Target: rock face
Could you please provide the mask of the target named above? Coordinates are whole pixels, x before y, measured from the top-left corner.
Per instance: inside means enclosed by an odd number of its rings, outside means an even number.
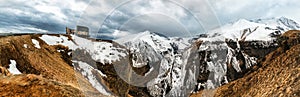
[[[223,41],[224,38],[232,39],[236,40],[235,39],[246,41],[253,41],[258,40],[269,41],[273,39],[274,37],[279,36],[283,33],[289,30],[296,30],[300,29],[300,28],[299,24],[292,20],[284,17],[281,17],[279,18],[260,19],[254,20],[249,20],[241,19],[233,23],[230,23],[225,25],[221,27],[208,32],[207,35],[210,37],[217,37]]]
[[[226,44],[231,48],[230,51],[228,58],[232,58],[227,61],[227,73],[228,81],[232,81],[238,78],[240,78],[244,76],[249,70],[252,66],[256,66],[258,61],[266,56],[266,55],[275,50],[278,48],[278,45],[276,41],[241,41],[237,42],[231,41],[226,41]],[[240,70],[233,70],[237,67],[233,67],[235,63],[233,62],[235,59],[229,56],[232,56],[236,58],[238,65],[239,63]]]
[[[251,72],[253,72],[253,68],[257,68],[261,66],[260,62],[262,62],[265,58],[265,56],[274,51],[280,46],[287,43],[289,41],[282,41],[288,38],[279,36],[289,30],[299,29],[299,24],[298,24],[292,20],[282,17],[280,18],[263,19],[253,20],[249,20],[241,19],[236,22],[228,24],[204,34],[205,37],[200,37],[197,41],[201,43],[198,47],[198,49],[194,49],[194,54],[189,54],[200,57],[194,57],[194,62],[201,61],[193,65],[199,67],[199,74],[197,80],[197,85],[195,91],[198,91],[204,89],[214,89],[227,83],[243,77]],[[192,45],[198,45],[198,43]],[[283,47],[289,47],[288,45]]]
[[[191,49],[194,54],[189,54],[194,56],[193,60],[189,61],[198,61],[191,66],[197,66],[199,72],[197,80],[197,85],[195,91],[206,89],[213,89],[218,87],[231,81],[235,80],[244,76],[254,66],[258,66],[257,62],[266,55],[271,52],[275,50],[278,46],[276,42],[269,41],[236,41],[228,39],[224,42],[220,41],[216,41],[210,42],[208,41],[204,42],[199,39],[200,45],[195,49]],[[198,44],[193,44],[196,45]]]
[[[299,96],[300,94],[299,78],[300,78],[299,70],[300,58],[299,53],[300,55],[300,31],[293,30],[285,33],[280,37],[278,42],[280,46],[275,50],[265,56],[257,63],[258,65],[250,69],[250,70],[247,74],[240,78],[236,80],[217,88],[216,92],[211,95],[218,97],[229,96]],[[191,95],[194,96],[206,96],[208,95],[202,94],[203,90],[197,95]]]
[[[180,47],[184,47],[186,44],[183,43],[181,39],[169,39],[169,38],[159,34],[147,31],[136,35],[133,38],[135,39],[128,39],[124,38],[119,40],[124,42],[123,45],[125,45],[129,50],[130,55],[129,62],[132,66],[134,71],[140,75],[137,75],[133,73],[131,78],[134,83],[131,83],[142,87],[146,87],[146,90],[149,92],[150,96],[154,96],[173,95],[177,94],[180,95],[184,95],[184,93],[179,93],[181,92],[177,90],[182,86],[179,81],[181,76],[182,60],[181,61],[182,56]],[[141,74],[135,71],[146,71]],[[143,80],[141,84],[141,78]],[[139,77],[135,79],[134,77]],[[125,42],[122,40],[126,40]],[[140,85],[138,84],[136,83],[140,83]]]

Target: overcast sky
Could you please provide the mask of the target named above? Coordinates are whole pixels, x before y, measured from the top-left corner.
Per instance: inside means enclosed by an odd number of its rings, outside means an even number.
[[[122,0],[64,0],[62,3],[62,0],[0,0],[0,32],[31,33],[65,33],[65,27],[75,28],[76,25],[81,25],[89,27],[92,35],[105,35],[115,37],[120,37],[128,34],[141,32],[147,30],[164,34],[168,36],[189,36],[207,32],[208,31],[224,24],[235,21],[239,19],[251,19],[277,17],[283,16],[294,20],[298,22],[300,21],[300,4],[298,0],[128,0],[130,1]]]

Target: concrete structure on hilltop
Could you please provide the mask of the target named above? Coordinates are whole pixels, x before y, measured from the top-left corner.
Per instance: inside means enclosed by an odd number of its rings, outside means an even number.
[[[76,33],[75,34],[82,37],[89,37],[89,28],[84,26],[76,26]]]
[[[71,29],[67,27],[66,28],[66,34],[70,34],[68,35],[74,34],[81,37],[88,38],[89,36],[89,28],[84,26],[78,26],[77,24],[76,29],[75,31],[75,29]]]

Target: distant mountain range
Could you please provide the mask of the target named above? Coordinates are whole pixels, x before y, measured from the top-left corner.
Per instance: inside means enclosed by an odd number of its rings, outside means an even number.
[[[213,38],[219,40],[224,40],[225,38],[232,39],[237,40],[235,39],[242,40],[271,40],[275,37],[273,36],[279,35],[289,30],[296,30],[300,29],[300,28],[299,24],[295,22],[296,21],[283,17],[281,17],[279,18],[258,19],[252,20],[241,19],[233,23],[230,23],[225,25],[221,27],[208,32],[206,36],[210,37],[206,40],[212,40],[209,38]],[[201,38],[204,40],[205,40],[205,38]]]

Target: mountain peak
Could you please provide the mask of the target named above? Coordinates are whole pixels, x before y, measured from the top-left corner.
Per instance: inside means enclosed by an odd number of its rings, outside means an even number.
[[[281,34],[289,30],[299,30],[300,28],[299,24],[294,21],[294,20],[284,17],[272,17],[274,18],[255,19],[252,20],[240,19],[237,21],[233,23],[230,23],[219,28],[213,30],[209,32],[211,38],[212,37],[217,37],[221,39],[222,40],[224,40],[224,38],[234,39],[259,40],[272,40],[272,36]]]
[[[234,23],[247,23],[251,22],[245,19],[238,19],[240,20],[236,20],[238,21]]]
[[[300,29],[300,28],[299,24],[295,21],[291,19],[283,17],[281,17],[276,21],[280,23],[281,23],[286,26],[292,29],[289,30],[295,30]]]
[[[300,29],[300,28],[299,24],[295,21],[289,18],[283,16],[281,17],[274,17],[270,18],[258,19],[254,19],[249,21],[262,24],[273,26],[285,26],[286,29],[291,30],[295,30]]]
[[[239,20],[231,25],[234,27],[242,27],[246,26],[250,27],[260,25],[258,23],[252,22],[248,20],[244,19],[239,19]]]
[[[168,40],[170,39],[166,36],[160,33],[156,32],[151,32],[147,30],[147,31],[137,33],[125,36],[120,38],[114,41],[116,41],[120,43],[124,43],[132,41],[141,40],[151,40],[155,38],[155,39],[164,40]]]

